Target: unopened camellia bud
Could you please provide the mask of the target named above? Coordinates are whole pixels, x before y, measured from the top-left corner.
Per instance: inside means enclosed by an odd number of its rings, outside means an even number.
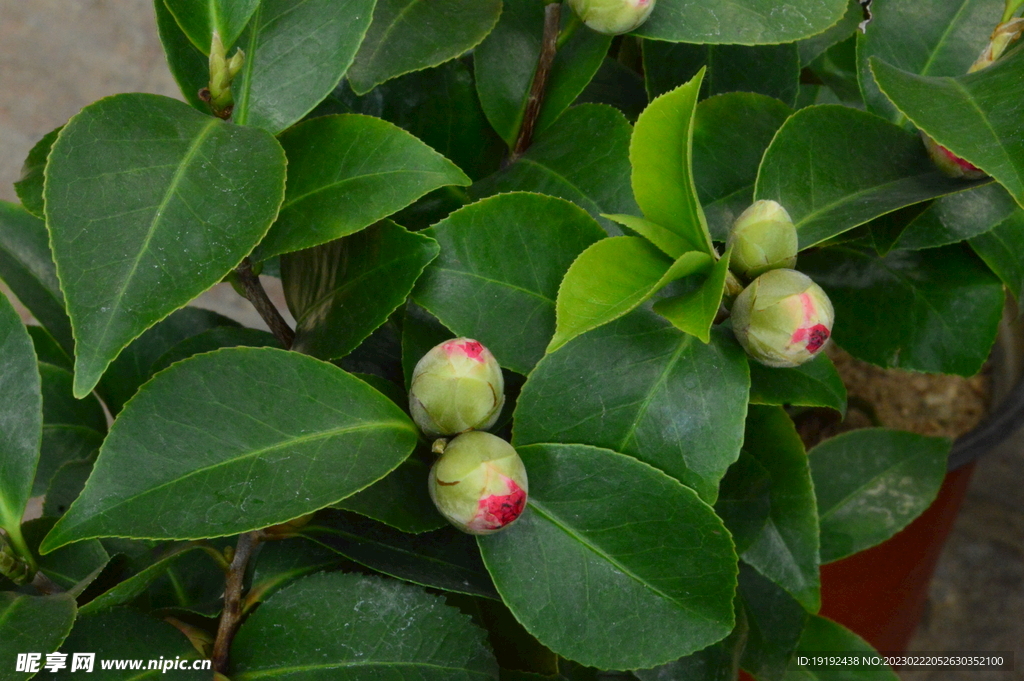
[[[732,310],[733,329],[736,337],[749,355],[763,364],[773,367],[795,367],[811,359],[824,347],[830,337],[834,319],[834,310],[825,292],[806,275],[790,269],[776,269],[764,273],[748,286],[735,301]]]
[[[439,512],[457,528],[471,534],[490,534],[505,528],[519,517],[525,507],[528,490],[526,470],[515,449],[503,439],[485,432],[473,431],[462,434],[452,440],[431,469],[429,481],[429,493]]]
[[[497,419],[504,403],[504,385],[501,370],[491,352],[475,339],[456,338],[435,346],[419,360],[413,372],[409,395],[411,416],[423,432],[430,437],[453,435],[472,429],[485,429],[491,427]]]
[[[746,209],[736,220],[728,236],[727,247],[732,249],[730,269],[747,280],[752,279],[769,270],[794,267],[797,259],[798,241],[796,229],[787,211],[777,202],[770,200],[758,200]]]
[[[922,132],[921,136],[929,156],[938,168],[949,177],[971,180],[981,179],[987,176],[985,172],[967,161],[957,156],[946,148],[936,142],[929,136]]]
[[[569,0],[570,5],[574,11],[588,27],[600,33],[614,35],[628,32],[637,28],[647,20],[655,5],[655,0]]]

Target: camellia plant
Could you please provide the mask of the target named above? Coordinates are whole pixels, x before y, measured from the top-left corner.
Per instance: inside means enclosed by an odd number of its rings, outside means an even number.
[[[758,680],[839,679],[837,669],[802,667],[800,651],[872,651],[859,635],[822,616],[819,567],[885,541],[930,506],[944,477],[950,440],[878,428],[851,431],[806,450],[792,419],[806,406],[846,412],[846,390],[824,349],[830,342],[877,366],[967,376],[979,373],[993,345],[1007,292],[1016,299],[1024,286],[1024,48],[1017,46],[1022,0],[816,0],[430,0],[154,0],[156,24],[183,99],[123,93],[93,103],[37,143],[16,186],[21,205],[0,203],[0,276],[40,324],[26,327],[5,298],[0,307],[0,679],[64,678],[95,660],[155,660],[169,678],[268,679],[734,680],[742,668]],[[272,333],[251,329],[187,303],[224,280],[257,308]],[[295,327],[265,294],[259,274],[280,278]],[[889,667],[860,667],[840,678],[896,679]],[[32,497],[42,498],[42,516],[22,521]]]

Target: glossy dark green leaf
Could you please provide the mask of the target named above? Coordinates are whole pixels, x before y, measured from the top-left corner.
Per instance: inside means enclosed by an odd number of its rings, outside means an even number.
[[[33,147],[23,165],[21,177],[14,185],[15,191],[25,210],[40,218],[44,217],[43,183],[45,166],[51,148],[63,125],[43,136]]]
[[[906,120],[879,89],[870,71],[869,62],[873,56],[906,72],[924,76],[957,76],[965,73],[982,51],[1003,10],[1003,0],[885,0],[870,7],[872,17],[863,35],[858,35],[857,56],[858,79],[869,111],[898,123]],[[913,39],[908,39],[908,29],[912,25]]]
[[[913,250],[942,246],[966,240],[989,231],[1009,217],[1018,208],[1013,199],[999,184],[993,183],[974,189],[940,198],[933,203],[910,223],[901,233],[893,248]]]
[[[829,48],[817,57],[806,67],[809,72],[807,79],[819,81],[823,84],[818,99],[814,102],[802,102],[805,106],[812,103],[819,104],[841,104],[863,110],[864,104],[858,79],[857,56],[857,36],[853,35]]]
[[[307,527],[303,531],[306,536],[328,547],[349,559],[381,573],[423,586],[493,599],[498,597],[490,578],[481,561],[478,549],[472,537],[447,526],[442,529],[416,535],[404,533],[354,514],[337,511],[318,514],[318,525]]]
[[[670,321],[678,329],[699,339],[705,343],[709,342],[712,324],[720,310],[732,252],[727,251],[711,268],[705,280],[694,290],[687,293],[661,299],[654,303],[653,310]]]
[[[38,562],[39,568],[47,577],[64,590],[72,590],[83,581],[95,576],[102,567],[109,561],[110,557],[98,540],[95,539],[67,546],[41,557]],[[22,527],[25,540],[34,552],[45,535],[52,527],[56,519],[51,517],[42,517],[26,522]],[[88,582],[80,587],[84,588]]]
[[[153,375],[173,364],[195,355],[229,347],[271,347],[280,348],[280,343],[270,332],[249,328],[226,325],[208,329],[180,341],[156,360],[150,370]]]
[[[87,537],[112,536],[159,539],[182,539],[224,536],[284,522],[333,503],[380,479],[407,457],[418,437],[414,426],[404,413],[380,393],[336,367],[302,355],[269,348],[231,348],[192,357],[169,368],[146,386],[121,414],[104,443],[88,486],[43,543],[44,551]]]
[[[4,408],[0,412],[0,525],[16,543],[21,539],[19,527],[32,489],[38,460],[43,416],[40,378],[32,342],[18,314],[5,296],[0,293],[0,395],[4,396]]]
[[[586,103],[606,104],[614,107],[624,114],[628,121],[634,122],[648,103],[648,98],[641,75],[617,59],[606,57],[594,77],[576,100],[575,105]]]
[[[849,107],[832,105],[808,107],[797,112],[784,123],[763,156],[753,198],[776,200],[786,208],[797,227],[801,248],[807,248],[880,216],[905,206],[970,188],[976,184],[947,177],[938,171],[928,157],[918,136],[870,114]]]
[[[563,276],[578,255],[605,235],[602,230],[582,209],[562,199],[527,193],[511,193],[488,198],[457,211],[427,232],[440,244],[441,252],[437,259],[428,267],[414,293],[414,299],[457,335],[471,337],[487,345],[501,365],[525,375],[542,356],[555,329],[555,302]]]
[[[203,52],[196,48],[182,30],[163,0],[153,0],[158,32],[165,54],[168,66],[185,100],[192,106],[205,113],[210,113],[209,105],[199,97],[199,91],[209,85],[209,68],[208,59]]]
[[[768,470],[750,454],[742,452],[739,458],[727,471],[720,484],[719,494],[714,506],[715,511],[722,519],[732,535],[738,553],[744,552],[759,536],[768,520],[771,508],[771,476]]]
[[[859,636],[838,623],[823,617],[813,615],[808,618],[796,649],[798,656],[805,657],[813,657],[816,653],[840,651],[854,655],[859,654],[863,657],[876,657],[877,653],[874,648]],[[793,659],[783,681],[898,681],[899,677],[888,665],[855,666],[829,665],[816,666],[799,664],[799,659]]]
[[[404,303],[424,268],[438,255],[438,243],[422,234],[412,233],[389,220],[384,220],[362,231],[310,249],[288,254],[281,261],[283,285],[288,305],[296,320],[296,336],[293,349],[323,359],[333,359],[347,355],[354,349]]]
[[[745,646],[748,630],[745,612],[737,599],[737,624],[731,633],[724,639],[690,655],[651,669],[633,670],[632,675],[641,681],[692,681],[696,679],[703,681],[735,681],[738,677],[740,669],[740,657]]]
[[[97,452],[103,441],[103,433],[80,425],[44,425],[40,450],[40,455],[32,491],[32,497],[46,493],[51,481],[57,470],[67,462],[85,460],[90,458]],[[105,433],[105,420],[103,425]]]
[[[442,324],[438,319],[411,300],[406,307],[406,311],[402,321],[401,358],[405,387],[409,388],[415,366],[419,359],[433,347],[458,335]]]
[[[93,469],[93,462],[88,459],[72,459],[63,463],[50,478],[48,487],[44,490],[45,494],[43,509],[43,514],[47,516],[58,517],[64,514],[73,502],[80,494]]]
[[[629,454],[660,469],[698,491],[702,499],[713,504],[721,477],[739,455],[749,384],[746,356],[728,333],[716,331],[708,345],[678,331],[655,314],[642,309],[571,341],[562,349],[545,357],[531,374],[519,399],[514,430],[515,445],[550,442],[590,444]]]
[[[156,95],[128,94],[106,98],[83,109],[65,126],[52,150],[46,169],[46,212],[53,250],[76,340],[75,395],[81,397],[92,390],[111,361],[142,332],[220,280],[257,244],[276,214],[283,193],[284,155],[276,141],[264,131],[233,125],[200,114],[180,102]]]
[[[577,105],[566,111],[564,115],[536,138],[526,153],[505,168],[473,185],[469,192],[474,198],[481,198],[503,192],[521,190],[556,196],[576,203],[608,229],[613,224],[601,216],[608,213],[639,213],[628,181],[630,170],[628,151],[632,129],[621,114],[606,106],[594,105]]]
[[[923,251],[893,251],[883,258],[870,251],[848,246],[838,246],[801,257],[800,267],[827,291],[836,312],[835,340],[839,345],[859,359],[884,367],[899,367],[920,371],[972,376],[980,370],[994,341],[1003,306],[1003,294],[1001,282],[962,246],[951,246]]]
[[[370,374],[398,385],[403,385],[404,379],[402,363],[401,322],[401,313],[396,313],[387,322],[372,333],[355,351],[338,361],[337,365],[359,377]]]
[[[644,70],[648,93],[653,98],[661,95],[688,81],[705,65],[708,71],[701,88],[703,97],[731,92],[749,92],[770,96],[791,106],[795,103],[799,89],[800,58],[796,43],[752,46],[738,45],[700,45],[651,41],[643,41]]]
[[[256,603],[260,603],[289,583],[308,574],[332,569],[344,565],[347,561],[337,553],[326,547],[303,537],[293,537],[286,539],[263,543],[260,547],[251,576],[251,585],[245,595],[245,604],[250,607]]]
[[[692,80],[651,102],[638,119],[631,139],[629,155],[632,166],[631,182],[636,200],[647,219],[669,229],[710,254],[712,248],[703,211],[696,193],[692,165],[693,119],[704,70],[701,70]]]
[[[245,52],[245,62],[232,87],[235,101],[233,119],[236,123],[263,128],[273,133],[286,129],[310,111],[334,89],[352,62],[371,21],[375,0],[263,0],[236,45]]]
[[[311,247],[356,232],[405,207],[431,190],[447,185],[467,185],[471,182],[456,166],[410,134],[388,122],[368,116],[350,114],[320,117],[304,122],[281,135],[280,140],[288,156],[288,186],[278,218],[254,256],[258,259]]]
[[[875,79],[884,93],[913,123],[954,154],[983,170],[1003,185],[1020,205],[1024,206],[1024,142],[1019,133],[1019,123],[1024,107],[1018,98],[1005,96],[1019,87],[1024,71],[1024,49],[1018,47],[991,66],[975,73],[954,78],[925,77],[905,72],[877,58],[870,62]]]
[[[858,29],[859,25],[866,17],[864,10],[858,0],[848,0],[846,11],[841,20],[822,33],[801,40],[796,43],[799,53],[801,66],[805,67],[822,53],[834,45],[852,36]]]
[[[821,407],[829,407],[842,413],[846,411],[847,390],[829,357],[823,352],[810,361],[794,368],[776,368],[768,367],[757,362],[750,362],[751,385],[750,402],[754,404],[767,405],[783,405]]]
[[[713,97],[698,103],[694,119],[693,142],[693,177],[699,199],[703,207],[711,235],[716,241],[725,241],[736,217],[753,202],[753,188],[764,152],[781,126],[792,113],[792,109],[773,98],[752,93],[737,92]]]
[[[179,559],[187,553],[201,550],[194,544],[180,544],[163,551],[144,567],[106,591],[99,594],[87,603],[82,606],[80,610],[83,615],[96,613],[130,603],[143,594],[155,580],[161,576]]]
[[[243,625],[233,643],[231,679],[242,681],[259,678],[297,676],[311,680],[349,681],[377,674],[380,678],[431,681],[479,681],[498,678],[498,667],[485,642],[485,633],[456,609],[445,604],[443,599],[412,585],[356,574],[331,573],[306,577],[273,594]]]
[[[739,593],[747,616],[748,636],[741,660],[742,667],[760,681],[781,681],[791,661],[808,618],[808,613],[801,605],[775,583],[763,576],[755,569],[741,562],[739,577]]]
[[[783,0],[737,0],[727,3],[700,3],[687,0],[659,0],[648,21],[633,33],[642,37],[671,42],[754,45],[788,42],[809,37],[826,30],[841,18],[846,8],[846,0],[813,0],[809,1]]]
[[[45,222],[13,204],[0,201],[0,277],[11,289],[21,302],[58,342],[66,353],[73,353],[74,345],[70,321],[65,310],[64,301],[51,254]]]
[[[494,130],[513,148],[520,129],[541,48],[545,9],[543,3],[517,0],[505,3],[497,26],[474,52],[475,77],[481,104]],[[546,93],[534,132],[539,133],[555,122],[584,89],[601,65],[611,42],[611,37],[584,28],[573,22],[572,10],[564,4],[561,13],[563,43],[559,46],[547,82]]]
[[[45,660],[45,654],[57,650],[72,628],[76,615],[75,597],[67,592],[48,596],[33,596],[7,591],[0,591],[0,663],[4,672],[4,678],[13,681],[22,681],[31,678],[36,674],[16,671],[17,655],[32,652],[41,653],[39,672]]]
[[[428,493],[427,483],[430,466],[417,458],[411,457],[380,481],[334,505],[338,508],[355,512],[378,521],[403,532],[416,534],[438,529],[445,526],[446,522],[433,505]]]
[[[203,674],[192,669],[194,662],[202,665],[196,669],[210,669],[183,633],[170,624],[138,611],[125,608],[97,614],[81,615],[60,650],[67,654],[68,666],[49,678],[56,679],[79,679],[83,671],[71,672],[72,653],[91,652],[96,654],[94,673],[105,680],[126,681],[148,678],[175,680],[194,679]],[[141,669],[147,669],[150,660],[160,659],[170,662],[180,661],[188,666],[184,669],[172,669],[139,673],[139,669],[105,670],[101,668],[100,660],[118,660],[139,661]]]
[[[782,408],[751,405],[747,418],[747,428],[744,447],[771,475],[771,509],[769,517],[757,539],[742,555],[743,559],[794,597],[809,611],[816,612],[820,605],[819,566],[819,523],[811,475],[803,445],[792,422]]]
[[[195,46],[205,54],[210,54],[212,37],[215,33],[219,35],[224,47],[229,48],[233,45],[260,4],[260,0],[164,0],[168,9],[175,18],[179,26]]]
[[[946,438],[929,437],[901,431],[874,428],[854,430],[826,440],[811,451],[809,456],[820,520],[821,562],[831,562],[881,543],[905,527],[933,502],[945,477],[950,440]]]
[[[1003,282],[1015,298],[1019,299],[1024,291],[1024,212],[1019,210],[988,232],[970,239],[970,245],[989,267]]]
[[[32,340],[39,361],[70,371],[73,371],[73,360],[69,354],[64,351],[50,333],[43,326],[29,325],[27,329]]]
[[[215,618],[221,613],[223,606],[224,589],[223,578],[225,573],[221,560],[214,560],[212,556],[201,550],[182,555],[180,559],[171,562],[163,573],[157,576],[146,588],[145,593],[133,602],[139,607],[149,610],[170,610],[193,614],[206,618]],[[215,548],[222,559],[224,549],[235,544],[237,540],[227,540]]]
[[[734,626],[733,598],[735,590],[736,559],[731,539],[720,519],[692,490],[641,462],[613,451],[581,445],[536,445],[517,448],[530,475],[530,493],[527,509],[514,525],[497,534],[478,538],[484,561],[502,598],[523,626],[551,651],[586,665],[612,669],[650,667],[677,659],[724,638]]]
[[[98,399],[92,393],[81,400],[75,399],[72,393],[73,376],[69,371],[44,363],[39,363],[43,400],[43,421],[46,426],[82,426],[101,433],[106,431],[107,423],[103,409]]]
[[[123,406],[156,371],[155,365],[165,354],[171,352],[180,342],[212,329],[224,327],[240,329],[238,323],[213,311],[192,307],[186,307],[175,312],[146,331],[126,348],[111,364],[97,388],[109,410],[116,416]]]
[[[502,0],[444,0],[428,2],[421,0],[377,0],[373,13],[373,20],[346,76],[356,93],[365,94],[379,84],[406,73],[432,67],[457,57],[479,45],[496,24],[502,12]]]

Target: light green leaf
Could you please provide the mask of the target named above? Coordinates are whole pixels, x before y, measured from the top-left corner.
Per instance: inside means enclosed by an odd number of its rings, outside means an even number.
[[[168,9],[177,21],[180,27],[195,46],[205,54],[210,54],[213,33],[218,33],[225,48],[231,48],[260,4],[260,0],[164,0]]]
[[[756,45],[782,43],[806,38],[825,31],[842,17],[846,8],[846,0],[733,0],[729,2],[701,3],[684,0],[659,0],[652,15],[634,34],[646,38],[671,42]]]
[[[603,216],[627,228],[628,232],[632,232],[644,237],[656,246],[666,255],[673,259],[680,257],[685,252],[698,249],[697,245],[693,244],[670,230],[643,218],[632,215],[621,214],[606,215]]]
[[[727,251],[712,267],[707,279],[698,286],[696,290],[676,296],[659,300],[653,306],[654,311],[669,320],[677,329],[696,337],[705,343],[709,343],[712,324],[720,310],[728,271],[731,252]]]

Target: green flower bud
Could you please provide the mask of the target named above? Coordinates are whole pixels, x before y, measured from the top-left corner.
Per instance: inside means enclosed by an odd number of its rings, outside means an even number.
[[[830,336],[834,319],[834,310],[825,292],[807,276],[794,270],[778,269],[764,273],[748,286],[735,301],[732,310],[733,329],[736,337],[749,355],[763,364],[773,367],[795,367],[811,359],[824,347]]]
[[[656,0],[569,0],[570,5],[574,11],[588,27],[600,33],[613,35],[626,33],[637,28],[646,21],[654,7]]]
[[[738,275],[748,279],[752,279],[769,270],[783,268],[793,268],[797,262],[798,240],[796,229],[787,211],[777,202],[770,200],[758,200],[746,209],[736,220],[728,236],[727,247],[733,249],[729,268]]]
[[[925,133],[921,132],[921,136],[929,156],[938,168],[949,177],[971,180],[981,179],[987,177],[986,173],[969,162],[957,156],[935,141]]]
[[[473,429],[487,429],[495,423],[504,403],[503,378],[500,368],[490,351],[477,341],[467,338],[456,338],[435,346],[419,360],[414,369],[409,394],[411,415],[420,428],[428,437],[452,435]]]
[[[506,527],[517,519],[525,508],[528,490],[527,474],[524,465],[513,447],[499,437],[480,431],[463,433],[450,442],[430,471],[429,493],[439,512],[458,529],[471,534],[491,534]]]

